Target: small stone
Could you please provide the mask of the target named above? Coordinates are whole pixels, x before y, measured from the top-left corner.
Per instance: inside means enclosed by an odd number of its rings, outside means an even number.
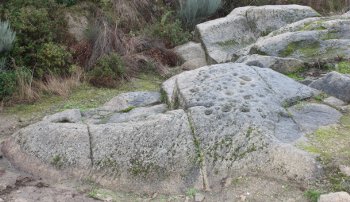
[[[339,107],[344,106],[347,104],[341,100],[338,99],[334,97],[329,97],[325,99],[324,102],[329,105],[336,107]]]
[[[223,187],[225,187],[225,188],[230,186],[232,183],[232,178],[230,177],[223,179]]]
[[[240,201],[245,201],[246,200],[246,196],[244,195],[240,195],[239,197]]]
[[[340,165],[339,168],[341,172],[347,176],[349,176],[350,178],[350,167],[344,165]]]
[[[4,199],[0,198],[0,202],[4,202]]]
[[[195,202],[200,202],[204,201],[205,197],[204,195],[200,193],[196,193],[195,196]]]
[[[334,193],[324,194],[320,196],[320,198],[318,202],[349,202],[350,200],[350,195],[346,192],[336,192]]]

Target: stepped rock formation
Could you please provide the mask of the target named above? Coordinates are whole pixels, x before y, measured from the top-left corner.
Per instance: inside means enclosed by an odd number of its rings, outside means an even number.
[[[286,25],[306,18],[319,16],[318,13],[309,7],[296,5],[282,5],[278,6],[263,6],[257,7],[251,6],[234,9],[227,17],[210,21],[197,25],[197,32],[207,52],[208,59],[210,63],[221,63],[229,61],[235,61],[239,56],[243,55],[247,52],[249,45],[253,44],[258,38],[265,35]]]
[[[197,28],[202,44],[189,43],[179,49],[185,61],[191,61],[191,50],[197,50],[193,57],[203,59],[202,45],[210,63],[220,63],[238,59],[237,63],[225,63],[206,66],[177,75],[162,83],[162,92],[132,92],[119,95],[101,107],[83,112],[75,109],[66,111],[46,117],[41,121],[20,130],[2,144],[2,150],[5,156],[18,167],[35,175],[57,179],[63,179],[71,177],[82,178],[90,178],[101,184],[129,191],[144,192],[180,192],[192,187],[205,190],[220,189],[225,179],[252,173],[279,179],[288,179],[304,184],[314,180],[322,170],[314,156],[296,147],[298,141],[322,126],[338,123],[342,115],[338,110],[322,103],[313,103],[308,101],[322,92],[296,81],[278,72],[288,73],[296,71],[300,65],[316,61],[315,51],[333,61],[338,53],[346,54],[350,51],[348,34],[350,18],[345,15],[333,17],[319,18],[319,14],[309,7],[290,5],[288,6],[270,6],[237,8],[225,18],[211,21],[198,25]],[[328,51],[333,45],[339,46],[336,52]],[[302,48],[312,48],[312,54]],[[323,87],[319,90],[329,89]]]

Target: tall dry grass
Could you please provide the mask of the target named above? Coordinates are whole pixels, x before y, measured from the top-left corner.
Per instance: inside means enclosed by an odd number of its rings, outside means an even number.
[[[74,88],[78,87],[81,83],[83,72],[82,70],[77,70],[75,73],[68,77],[62,77],[53,75],[49,75],[46,79],[46,81],[40,81],[36,82],[36,87],[37,91],[41,93],[52,94],[60,96],[65,98],[69,96]]]
[[[48,75],[45,80],[35,80],[32,74],[26,70],[20,69],[16,70],[17,82],[17,88],[15,93],[9,103],[5,103],[8,105],[9,104],[21,103],[25,102],[29,103],[38,100],[45,94],[56,95],[64,97],[68,97],[71,93],[73,89],[79,86],[83,77],[83,70],[78,68],[72,75],[65,77],[60,76],[56,75]]]
[[[118,17],[120,25],[123,27],[128,28],[129,30],[142,28],[150,22],[154,20],[157,14],[158,13],[155,13],[153,8],[155,3],[151,0],[114,0],[112,1],[114,12],[115,10],[115,15]]]

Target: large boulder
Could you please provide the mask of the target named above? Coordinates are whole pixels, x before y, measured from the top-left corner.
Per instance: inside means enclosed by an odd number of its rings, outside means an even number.
[[[46,118],[42,121],[24,128],[5,141],[2,148],[3,153],[18,167],[38,176],[45,175],[70,178],[73,176],[92,179],[103,185],[109,185],[123,190],[142,192],[180,192],[192,187],[199,189],[219,189],[225,179],[238,177],[247,173],[257,173],[280,179],[292,179],[305,184],[316,177],[320,168],[314,156],[295,147],[295,143],[306,134],[314,131],[320,126],[337,123],[341,114],[336,110],[325,105],[305,103],[300,106],[295,104],[319,94],[317,90],[301,84],[271,69],[236,63],[222,64],[202,67],[198,69],[182,73],[163,83],[163,97],[168,99],[168,110],[164,104],[158,105],[161,94],[149,92],[122,94],[106,104],[104,109],[92,110],[83,115],[82,122],[77,118],[68,118],[73,114],[80,115],[80,111],[72,110],[60,113]],[[105,116],[99,113],[105,109]]]
[[[350,102],[350,77],[349,75],[345,75],[335,72],[330,72],[325,76],[315,81],[310,84],[310,87],[323,91],[328,94],[340,99],[347,103]]]
[[[334,61],[340,57],[344,59],[350,59],[350,49],[350,16],[336,16],[334,17],[310,18],[293,23],[273,32],[266,36],[259,38],[257,42],[250,48],[249,54],[256,54],[280,57],[286,57],[300,59],[306,62]]]
[[[247,53],[245,48],[254,43],[258,37],[263,36],[286,25],[306,18],[319,16],[319,14],[310,7],[295,5],[279,5],[277,6],[244,7],[235,9],[226,17],[202,23],[196,26],[197,33],[205,48],[210,63],[220,63],[235,60],[241,55]]]
[[[106,173],[119,179],[120,183],[128,187],[129,190],[137,191],[143,188],[136,185],[140,184],[149,191],[163,189],[176,190],[183,189],[187,186],[193,186],[192,183],[197,180],[199,174],[196,162],[196,154],[190,125],[186,113],[182,110],[176,110],[162,114],[154,115],[138,121],[133,121],[117,124],[111,124],[89,125],[89,129],[91,136],[91,146],[94,162],[94,167],[101,172]],[[175,187],[169,187],[171,183],[163,183],[168,182],[176,183]]]
[[[217,65],[209,66],[181,74],[167,81],[164,89],[168,95],[170,106],[187,109],[198,147],[203,156],[201,160],[208,175],[209,181],[214,183],[225,177],[235,174],[239,175],[245,172],[255,170],[276,176],[280,176],[282,171],[284,176],[291,176],[299,180],[311,179],[317,170],[316,163],[312,157],[293,147],[292,143],[306,133],[300,130],[300,125],[295,122],[286,108],[294,103],[317,94],[315,90],[300,84],[291,79],[271,70],[237,63],[228,63]],[[297,137],[283,139],[284,131],[293,131]],[[331,119],[330,123],[336,123],[340,117],[336,116]],[[276,130],[282,124],[284,129]],[[318,109],[312,109],[317,113]]]

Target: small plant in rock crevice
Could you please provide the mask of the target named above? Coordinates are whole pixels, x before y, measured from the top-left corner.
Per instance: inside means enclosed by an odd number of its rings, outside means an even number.
[[[317,202],[321,194],[319,191],[315,190],[307,190],[304,194],[305,197],[308,198],[309,201],[312,202]]]

